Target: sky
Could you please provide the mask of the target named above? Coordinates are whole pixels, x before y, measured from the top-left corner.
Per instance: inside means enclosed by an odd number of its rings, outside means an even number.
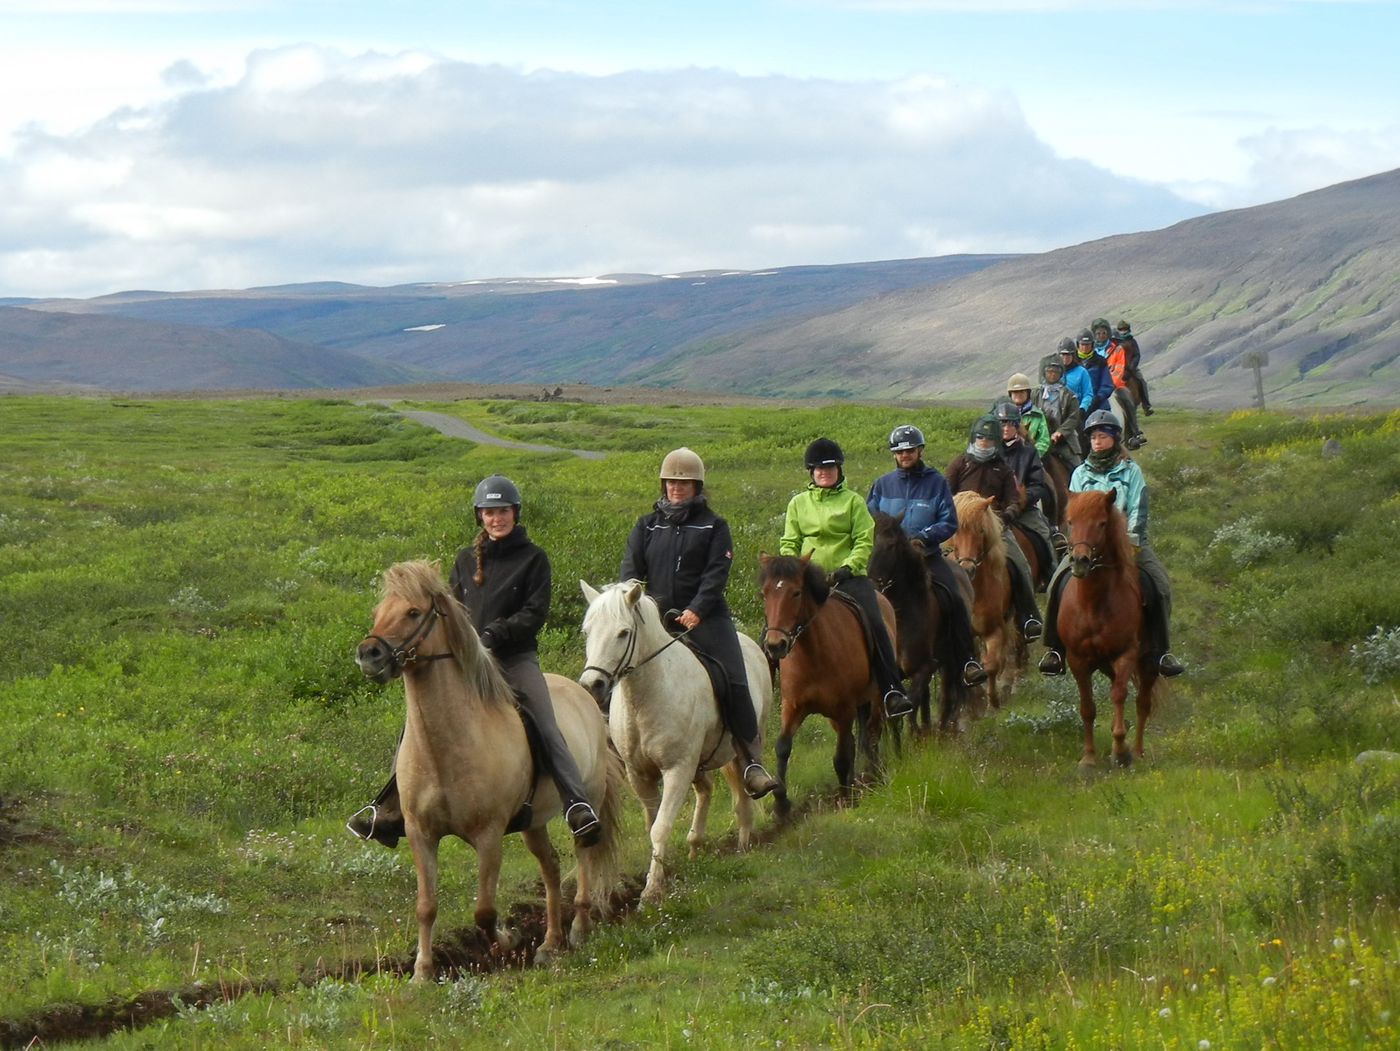
[[[977,252],[1032,252],[1165,225],[1213,210],[1249,206],[1400,167],[1400,2],[1353,0],[758,0],[754,2],[633,0],[0,0],[0,297],[86,297],[129,289],[232,288],[326,280],[371,284],[760,268]]]

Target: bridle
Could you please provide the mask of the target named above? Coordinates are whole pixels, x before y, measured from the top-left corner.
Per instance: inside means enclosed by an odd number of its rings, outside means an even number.
[[[1102,568],[1108,568],[1116,564],[1102,559],[1099,547],[1086,541],[1071,541],[1068,550],[1068,556],[1072,565],[1081,557],[1087,564],[1086,573]],[[1087,556],[1076,556],[1076,550],[1081,548],[1087,549]]]
[[[689,634],[692,629],[685,629],[671,638],[654,652],[640,661],[633,663],[643,624],[641,612],[634,606],[632,610],[633,629],[625,649],[615,666],[610,670],[594,665],[586,665],[582,672],[596,671],[604,680],[604,695],[611,693],[621,680],[641,668]],[[666,616],[679,615],[675,610],[668,610]]]
[[[434,601],[428,613],[410,635],[400,643],[396,644],[381,636],[371,633],[366,638],[375,640],[388,649],[391,666],[396,674],[402,671],[406,665],[420,662],[429,662],[455,658],[451,652],[421,656],[417,655],[417,648],[431,632],[438,619],[443,615]]]
[[[770,633],[777,633],[786,644],[789,653],[794,648],[798,640],[806,631],[821,608],[819,606],[806,620],[798,622],[793,628],[789,629],[769,624],[765,618],[763,633],[765,637]],[[780,578],[775,585],[775,589],[781,587],[785,580]]]

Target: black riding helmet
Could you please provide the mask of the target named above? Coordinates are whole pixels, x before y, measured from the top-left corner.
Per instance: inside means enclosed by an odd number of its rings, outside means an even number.
[[[913,425],[900,425],[891,432],[889,439],[889,448],[891,452],[912,450],[925,446],[925,438],[921,430]]]
[[[828,438],[820,437],[808,445],[805,454],[805,465],[809,471],[821,466],[827,466],[834,465],[840,467],[844,465],[844,453],[836,442]]]
[[[1002,401],[997,404],[993,413],[994,418],[1000,423],[1009,422],[1019,424],[1022,419],[1020,408],[1010,401]]]
[[[517,486],[508,477],[501,475],[492,475],[482,480],[475,488],[473,496],[473,506],[477,522],[481,520],[480,511],[484,508],[514,507],[518,522],[522,504],[521,494]]]
[[[978,438],[985,438],[999,443],[1001,439],[1001,427],[995,416],[989,414],[981,417],[972,425],[970,433],[971,440],[975,442]]]

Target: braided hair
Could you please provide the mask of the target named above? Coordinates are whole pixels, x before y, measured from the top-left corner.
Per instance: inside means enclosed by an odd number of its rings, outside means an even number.
[[[472,546],[476,567],[472,580],[477,587],[481,587],[485,584],[484,562],[489,538],[485,529],[481,529],[475,538]]]

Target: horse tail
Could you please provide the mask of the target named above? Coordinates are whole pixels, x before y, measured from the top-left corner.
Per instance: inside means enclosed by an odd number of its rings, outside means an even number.
[[[935,658],[942,677],[941,694],[940,728],[944,730],[955,728],[962,711],[970,699],[972,690],[963,683],[963,669],[960,659],[961,655],[956,649],[952,632],[946,629],[938,632],[935,644],[936,649]],[[954,596],[953,601],[959,600]]]
[[[623,760],[619,753],[608,743],[605,750],[606,780],[602,799],[597,811],[600,825],[600,834],[597,844],[579,851],[579,863],[587,872],[592,907],[605,916],[611,913],[611,898],[621,876],[621,847],[626,778]]]

